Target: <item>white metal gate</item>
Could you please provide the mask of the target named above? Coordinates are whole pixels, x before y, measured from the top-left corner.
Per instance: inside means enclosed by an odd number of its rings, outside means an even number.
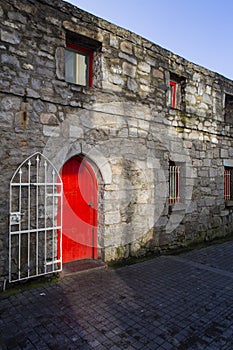
[[[62,265],[62,181],[58,172],[49,160],[40,153],[35,153],[21,164],[12,177],[10,184],[10,208],[9,231],[9,282],[13,282],[50,273],[61,271]]]

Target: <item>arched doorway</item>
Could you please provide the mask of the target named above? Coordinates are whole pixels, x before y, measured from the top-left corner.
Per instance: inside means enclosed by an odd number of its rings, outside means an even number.
[[[63,184],[63,213],[62,218],[63,224],[62,247],[62,257],[63,263],[86,259],[98,259],[97,242],[97,218],[98,196],[98,188],[95,173],[92,167],[86,159],[80,156],[74,156],[67,161],[63,166],[60,173]]]

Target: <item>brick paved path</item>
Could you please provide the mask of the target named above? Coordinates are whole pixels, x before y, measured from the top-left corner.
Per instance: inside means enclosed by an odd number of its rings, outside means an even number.
[[[102,270],[65,278],[58,282],[50,285],[32,289],[0,300],[0,328],[1,332],[0,349],[46,350],[44,349],[63,350],[75,349],[88,350],[92,349],[99,350],[135,349],[184,350],[199,349],[220,350],[233,349],[233,242],[227,242],[176,256],[166,256],[115,270]]]

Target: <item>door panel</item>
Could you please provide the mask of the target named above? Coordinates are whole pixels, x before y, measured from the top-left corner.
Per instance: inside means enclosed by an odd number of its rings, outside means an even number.
[[[61,175],[63,183],[63,233],[62,250],[63,262],[70,262],[75,260],[79,260],[91,258],[97,258],[97,184],[94,171],[93,170],[86,160],[80,157],[73,157],[64,164]]]

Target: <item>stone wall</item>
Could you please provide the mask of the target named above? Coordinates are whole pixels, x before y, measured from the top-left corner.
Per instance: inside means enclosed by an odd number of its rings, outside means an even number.
[[[95,163],[100,172],[99,181],[100,194],[98,239],[100,254],[105,261],[115,260],[162,250],[186,246],[192,243],[224,236],[232,232],[232,207],[224,201],[224,165],[233,166],[232,124],[225,117],[225,95],[233,95],[233,82],[215,73],[194,64],[166,50],[147,40],[61,1],[55,0],[3,0],[0,5],[1,64],[0,79],[1,112],[0,117],[1,154],[0,273],[2,278],[8,274],[8,229],[9,207],[9,183],[16,169],[28,157],[39,150],[60,170],[65,161],[75,154],[82,154]],[[101,45],[94,55],[94,75],[92,89],[65,82],[65,61],[66,31],[77,33],[96,41]],[[181,166],[180,204],[168,205],[169,159]],[[168,102],[169,83],[172,76],[182,83],[182,97],[179,108],[170,108]],[[27,119],[23,119],[25,91],[27,95]]]

